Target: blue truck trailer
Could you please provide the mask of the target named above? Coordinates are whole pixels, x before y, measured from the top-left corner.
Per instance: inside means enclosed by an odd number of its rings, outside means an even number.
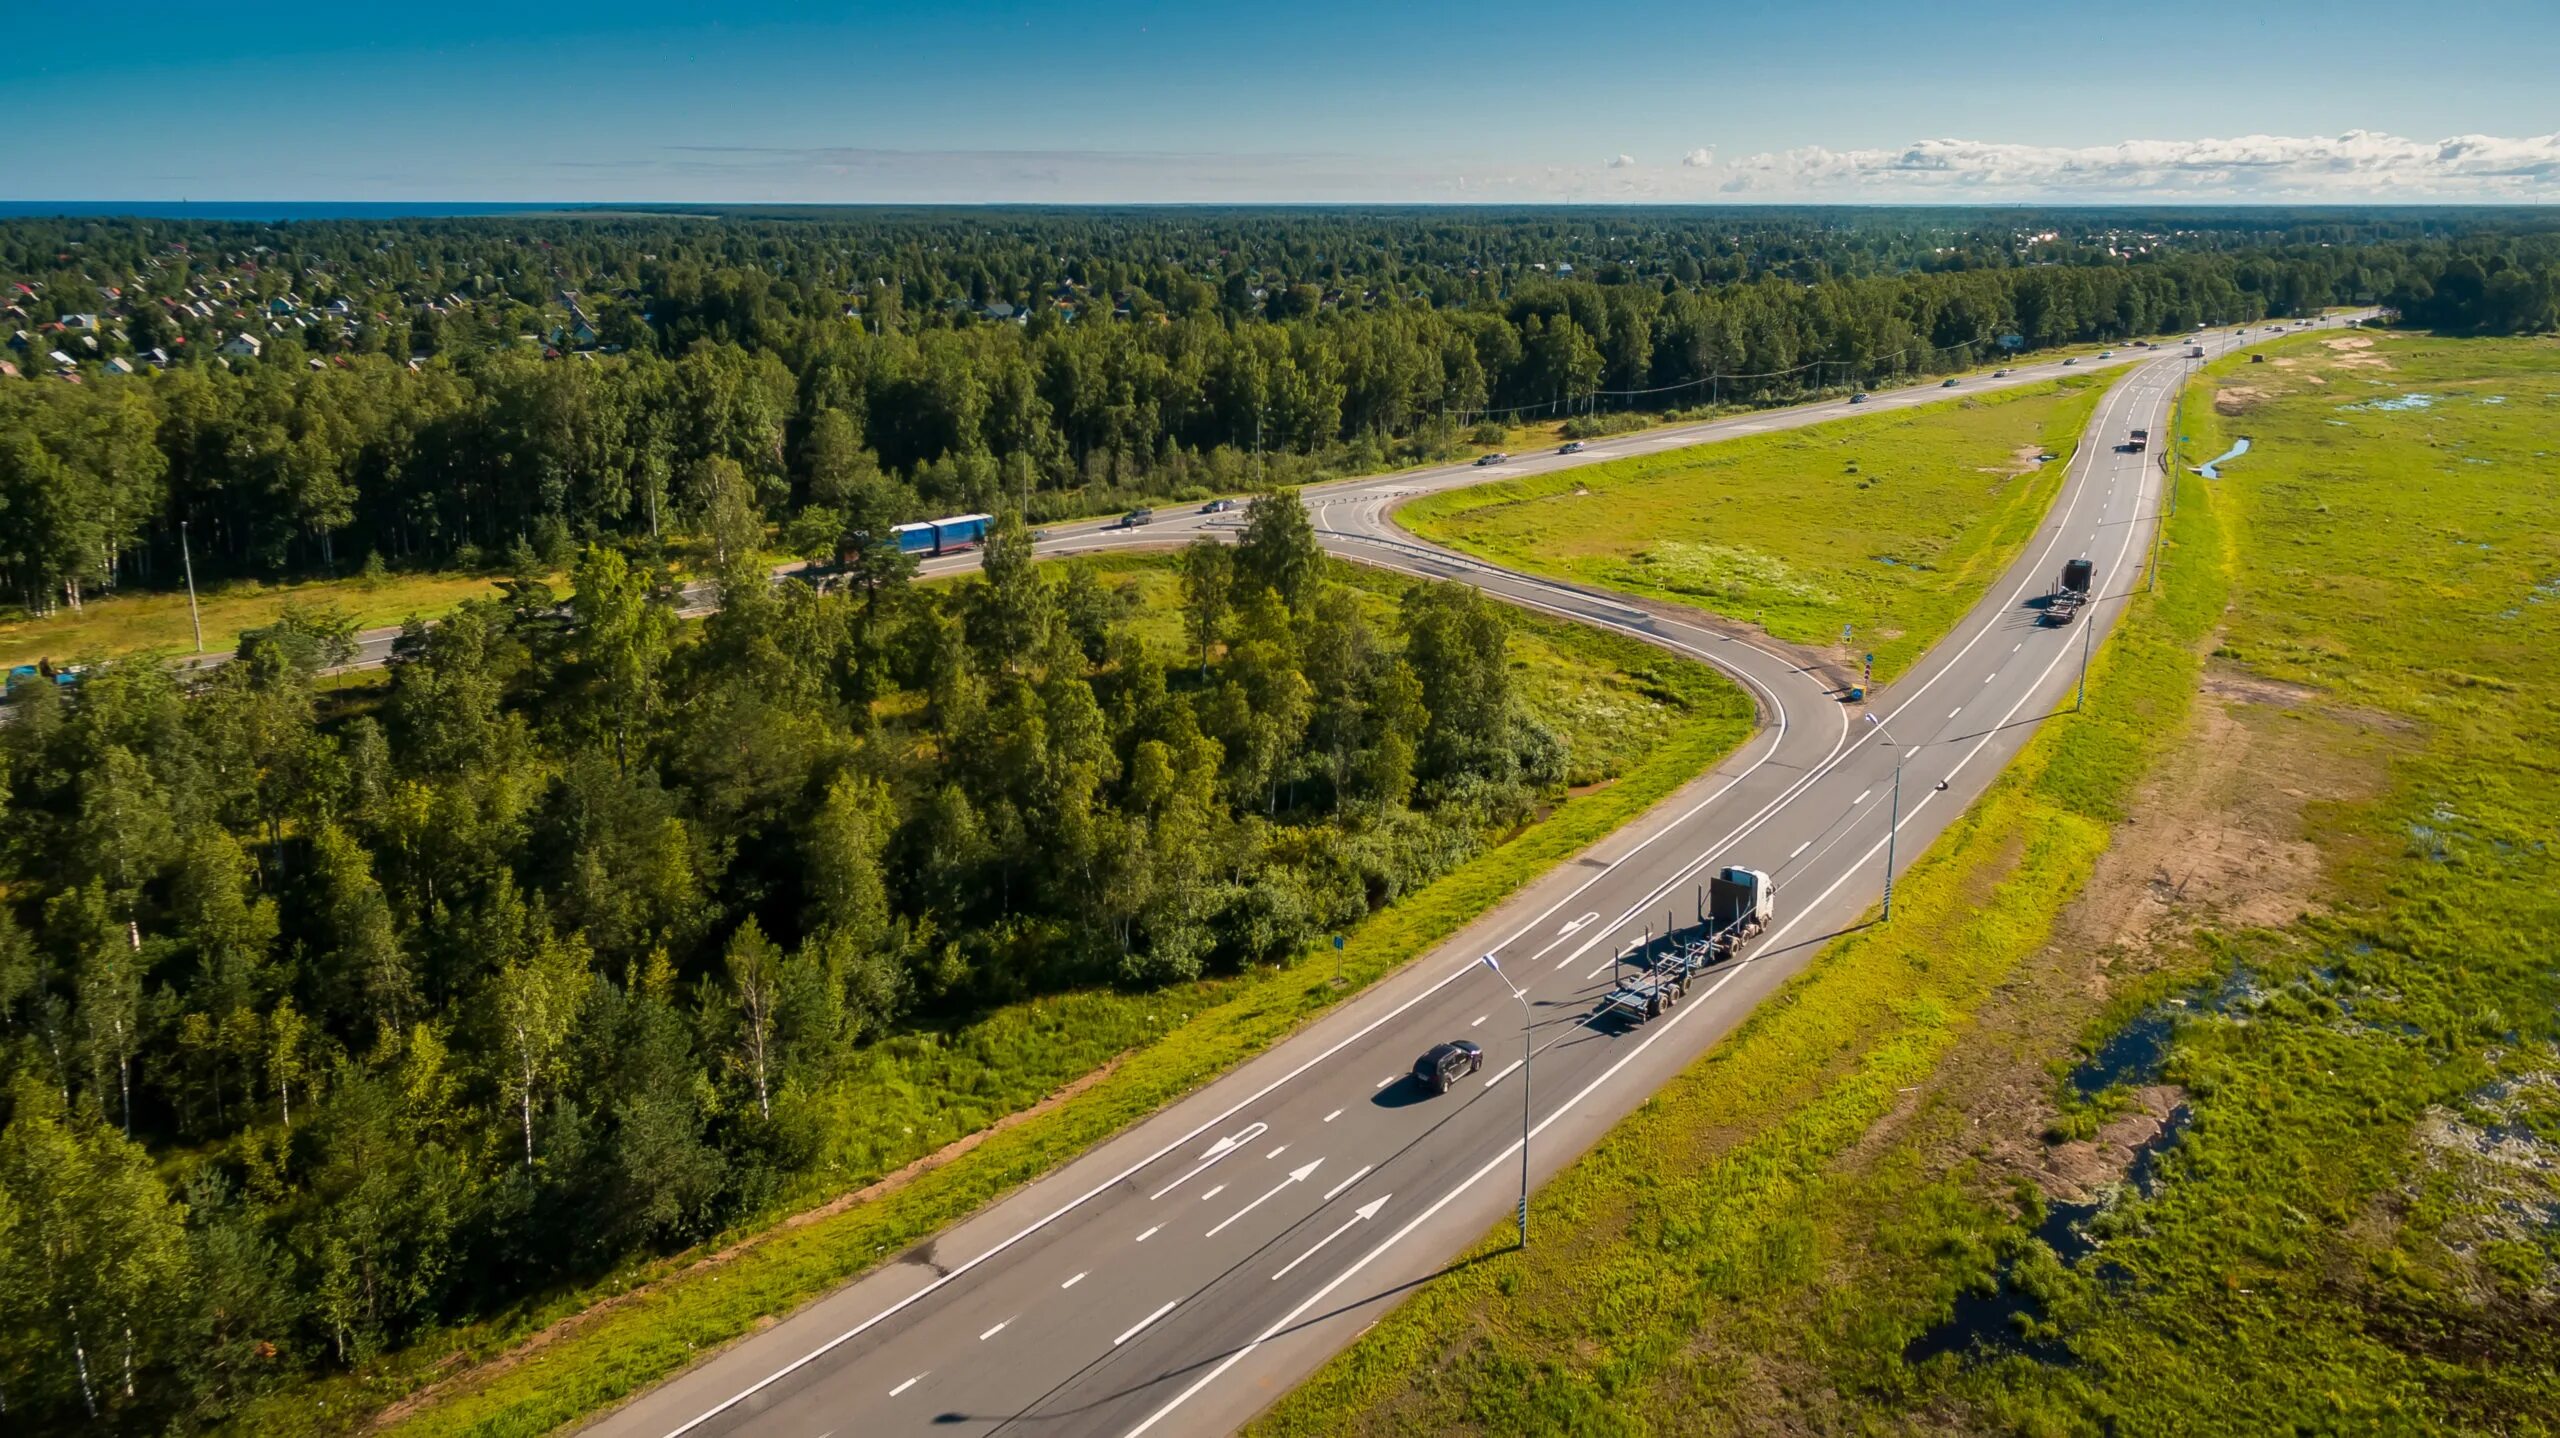
[[[971,514],[898,525],[891,530],[901,553],[922,557],[938,557],[973,549],[983,542],[994,517],[989,514]]]

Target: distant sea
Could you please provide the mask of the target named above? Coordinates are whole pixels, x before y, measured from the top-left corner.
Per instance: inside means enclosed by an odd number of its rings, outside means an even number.
[[[612,208],[589,204],[398,201],[377,202],[136,200],[132,201],[0,200],[0,218],[51,217],[134,217],[234,221],[345,220],[507,215]]]

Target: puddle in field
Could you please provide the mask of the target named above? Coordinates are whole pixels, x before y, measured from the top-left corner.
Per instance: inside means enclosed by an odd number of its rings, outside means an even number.
[[[2248,453],[2251,447],[2251,440],[2245,436],[2235,440],[2229,450],[2198,467],[2197,472],[2201,477],[2208,479],[2219,479],[2218,466]]]
[[[2438,397],[2428,393],[2415,391],[2392,398],[2366,401],[2340,406],[2340,410],[2353,412],[2368,411],[2395,412],[2421,411],[2433,408],[2438,401]]]

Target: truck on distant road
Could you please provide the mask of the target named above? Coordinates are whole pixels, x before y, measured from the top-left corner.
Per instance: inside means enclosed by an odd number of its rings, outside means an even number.
[[[2127,452],[2142,453],[2147,451],[2148,443],[2148,430],[2144,428],[2134,428],[2130,432],[2125,448]]]
[[[2089,599],[2093,583],[2094,569],[2092,562],[2085,557],[2072,559],[2066,562],[2057,588],[2047,596],[2039,619],[2046,625],[2064,625],[2073,622],[2078,611]]]

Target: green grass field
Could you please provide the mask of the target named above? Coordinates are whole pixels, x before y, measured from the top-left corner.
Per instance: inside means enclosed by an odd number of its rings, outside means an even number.
[[[1748,697],[1710,671],[1633,639],[1510,610],[1515,622],[1514,657],[1526,701],[1573,745],[1577,781],[1607,780],[1348,933],[1341,949],[1322,948],[1293,967],[1144,994],[1086,991],[1014,1005],[953,1031],[910,1034],[873,1046],[838,1091],[826,1096],[828,1148],[819,1168],[776,1203],[772,1218],[825,1203],[1091,1077],[1077,1097],[989,1135],[972,1150],[875,1200],[775,1232],[715,1270],[685,1272],[695,1254],[646,1265],[387,1359],[363,1374],[267,1399],[227,1428],[241,1434],[343,1432],[440,1374],[465,1373],[387,1425],[401,1434],[535,1434],[576,1419],[681,1366],[696,1354],[836,1285],[1211,1079],[1443,939],[1536,876],[1616,828],[1733,750],[1753,724]],[[1148,642],[1180,647],[1170,560],[1126,557],[1094,561],[1106,583],[1135,585]],[[519,1363],[474,1372],[462,1366],[614,1297],[622,1299]],[[1384,627],[1401,578],[1339,565],[1335,577],[1373,595]]]
[[[2370,350],[2291,342],[2266,365],[2215,365],[2192,394],[2184,427],[2200,457],[2247,433],[2256,447],[2218,482],[2185,479],[2162,582],[2099,655],[2089,718],[2047,729],[1901,889],[1895,928],[1845,939],[1540,1196],[1550,1240],[1523,1257],[1489,1234],[1478,1264],[1422,1290],[1261,1422],[1260,1433],[1825,1431],[2550,1433],[2560,1406],[2560,981],[2548,937],[2560,923],[2560,797],[2548,656],[2560,652],[2560,344],[2396,339]],[[2300,841],[2316,851],[2313,914],[2264,928],[2223,921],[2124,965],[2110,996],[2087,955],[2045,943],[2136,797],[2196,740],[2202,682],[2212,682],[2243,768],[2282,767],[2252,801],[2345,772],[2372,776],[2301,800]],[[2157,1187],[2103,1186],[2098,1258],[2066,1265],[2035,1231],[2047,1208],[2033,1176],[2129,1102],[2135,1083],[2169,1086],[2192,1122],[2156,1159]],[[2138,1014],[2170,1014],[2165,1058],[2084,1100],[2061,1077]],[[2016,1344],[1906,1360],[1906,1349],[1971,1295],[2008,1294]]]
[[[1879,679],[1899,673],[1954,623],[2031,536],[2104,384],[2094,379],[2061,382],[1582,468],[1446,492],[1405,505],[1397,517],[1418,534],[1514,567],[1708,608],[1803,645],[1836,644],[1847,624],[1853,650],[1874,652]],[[2040,466],[2034,457],[2048,451],[2062,459]]]
[[[494,594],[490,578],[454,572],[396,573],[375,584],[359,579],[321,579],[274,585],[242,580],[209,587],[199,596],[206,652],[232,653],[243,631],[272,623],[287,603],[335,605],[355,617],[360,629],[396,625],[413,615],[435,619],[466,599]],[[35,617],[16,610],[0,620],[0,665],[31,663],[40,657],[63,660],[154,653],[181,655],[195,652],[194,633],[185,592],[134,591],[95,598],[78,611]]]

